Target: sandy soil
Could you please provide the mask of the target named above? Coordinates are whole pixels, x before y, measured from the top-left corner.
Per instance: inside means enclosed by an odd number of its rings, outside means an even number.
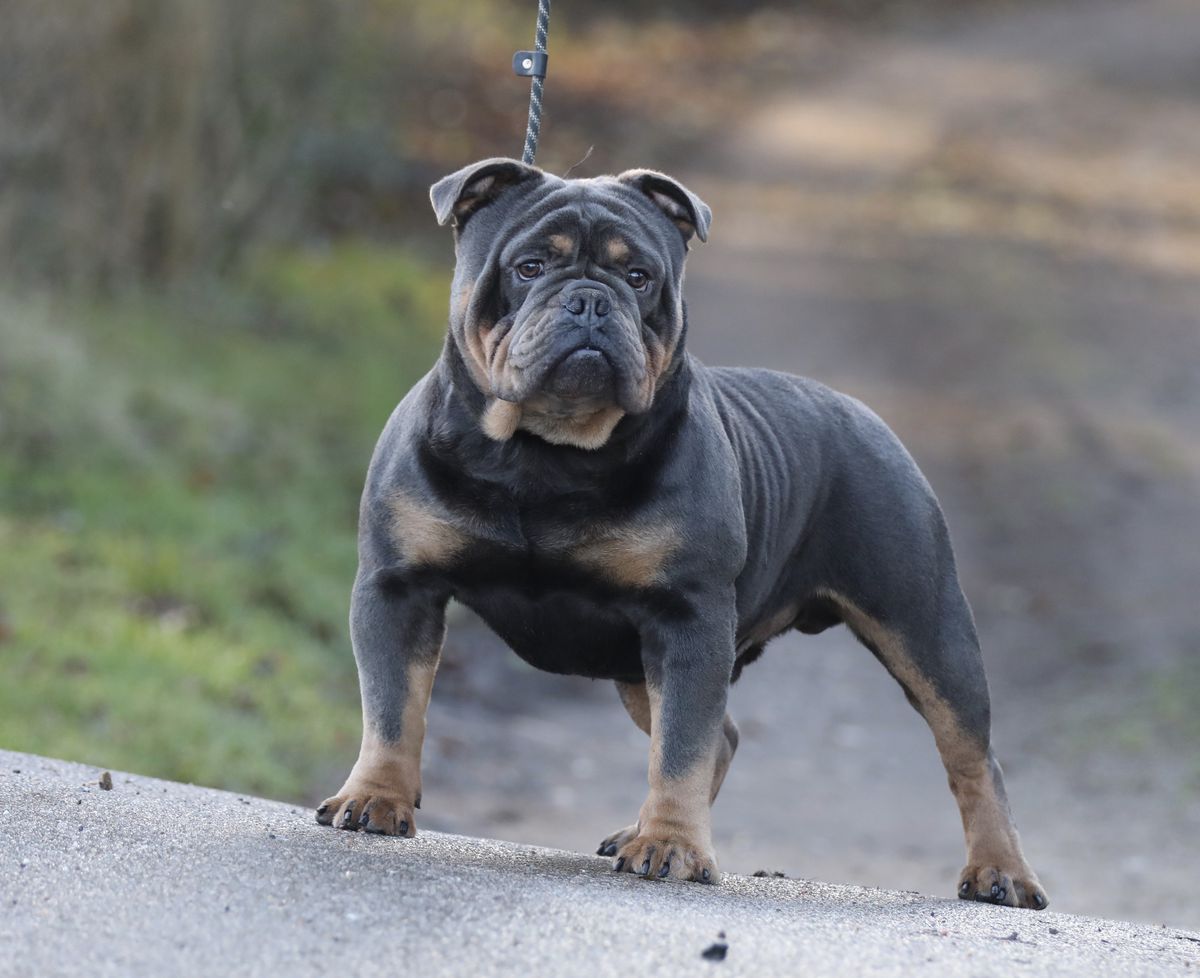
[[[1057,909],[1200,927],[1200,892],[1193,881],[1200,849],[1200,726],[1194,716],[1200,645],[1200,199],[1200,6],[1186,0],[1011,6],[964,22],[837,39],[839,70],[816,81],[799,66],[708,155],[675,168],[715,207],[712,241],[693,256],[689,279],[693,350],[710,362],[768,365],[807,374],[862,397],[899,431],[943,498],[981,630],[993,687],[995,734],[1027,852]],[[780,639],[734,689],[731,708],[743,729],[743,744],[715,809],[716,836],[723,867],[951,894],[962,858],[961,828],[928,732],[872,657],[842,630],[819,637]],[[607,685],[537,675],[466,621],[453,630],[431,712],[423,825],[583,850],[634,817],[645,787],[646,744]]]

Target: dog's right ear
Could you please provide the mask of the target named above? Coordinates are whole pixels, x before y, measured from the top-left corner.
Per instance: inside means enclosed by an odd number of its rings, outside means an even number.
[[[493,200],[505,189],[533,178],[539,178],[544,174],[540,169],[509,158],[493,158],[472,164],[441,179],[431,187],[430,197],[439,225],[453,222],[456,227],[462,227],[472,214]]]

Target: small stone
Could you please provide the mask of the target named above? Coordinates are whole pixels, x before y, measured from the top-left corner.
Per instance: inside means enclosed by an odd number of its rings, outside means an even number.
[[[109,791],[113,790],[113,780],[110,772],[104,770],[99,779],[99,786],[102,790]]]

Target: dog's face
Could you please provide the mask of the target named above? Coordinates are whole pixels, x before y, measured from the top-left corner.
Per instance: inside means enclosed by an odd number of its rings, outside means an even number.
[[[482,424],[489,436],[504,441],[522,427],[550,442],[591,449],[603,445],[622,416],[647,412],[679,353],[684,326],[681,286],[688,241],[694,234],[704,241],[711,218],[709,208],[686,188],[662,174],[643,170],[585,180],[564,180],[513,160],[493,159],[468,167],[435,183],[430,195],[440,223],[456,224],[457,264],[452,290],[450,322],[451,336],[474,382],[487,398]]]

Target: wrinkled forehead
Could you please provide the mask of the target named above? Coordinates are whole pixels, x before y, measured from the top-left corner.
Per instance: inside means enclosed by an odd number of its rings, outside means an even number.
[[[514,201],[510,227],[516,229],[506,240],[499,256],[502,261],[512,260],[524,253],[550,252],[562,255],[581,254],[598,255],[617,261],[636,256],[644,258],[652,256],[674,268],[681,262],[686,251],[680,232],[643,193],[610,177],[598,178],[567,180],[550,178],[524,201]]]

